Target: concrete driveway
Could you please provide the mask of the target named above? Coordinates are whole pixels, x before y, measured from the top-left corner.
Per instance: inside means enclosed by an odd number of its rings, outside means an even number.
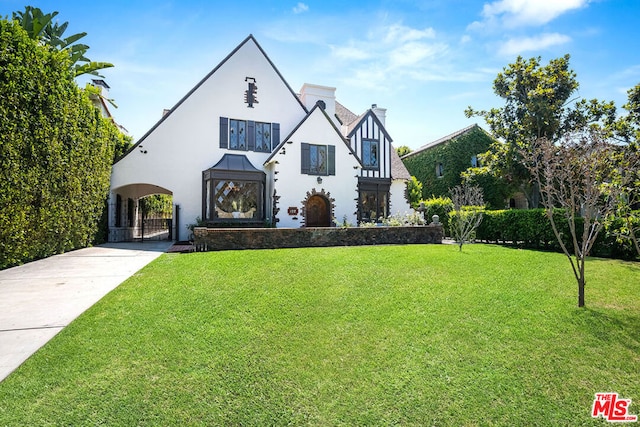
[[[36,351],[79,315],[136,272],[166,251],[172,244],[167,241],[136,243],[115,243],[82,249],[40,260],[16,267],[0,271],[0,382]]]

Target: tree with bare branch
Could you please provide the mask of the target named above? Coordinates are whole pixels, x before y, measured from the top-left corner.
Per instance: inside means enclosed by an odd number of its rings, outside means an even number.
[[[468,184],[462,184],[449,190],[454,208],[453,215],[450,216],[450,228],[452,236],[459,246],[460,252],[464,243],[472,240],[475,231],[482,221],[482,213],[485,206],[482,189],[477,186],[472,186]]]
[[[525,163],[540,191],[541,200],[559,244],[569,261],[578,284],[578,307],[585,306],[585,260],[604,225],[605,219],[615,211],[620,195],[620,186],[610,185],[620,177],[621,171],[616,162],[617,147],[609,144],[602,134],[591,128],[580,132],[570,133],[560,138],[556,143],[546,139],[539,139],[531,144],[530,149],[522,152]],[[561,208],[568,225],[570,236],[563,236],[553,214],[556,208]]]

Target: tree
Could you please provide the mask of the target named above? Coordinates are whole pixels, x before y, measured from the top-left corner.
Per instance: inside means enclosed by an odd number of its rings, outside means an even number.
[[[409,147],[405,145],[403,145],[396,148],[396,151],[399,157],[401,157],[412,152],[413,150]]]
[[[526,166],[540,189],[541,199],[555,235],[562,250],[569,260],[578,285],[578,306],[582,308],[585,304],[585,260],[604,225],[604,220],[614,212],[620,195],[620,186],[610,185],[617,180],[621,171],[618,165],[611,163],[616,157],[617,146],[610,145],[601,130],[586,129],[581,132],[568,133],[555,143],[547,138],[540,138],[534,141],[527,150],[521,150]],[[557,208],[561,208],[570,232],[568,243],[561,233],[554,213]]]
[[[417,180],[415,176],[411,176],[411,180],[407,182],[407,194],[409,203],[412,208],[417,208],[419,204],[422,197],[422,183]]]
[[[113,64],[105,62],[94,62],[84,56],[90,47],[84,44],[77,44],[76,42],[87,35],[87,32],[78,33],[65,38],[63,36],[68,26],[68,21],[60,25],[57,22],[53,23],[53,18],[58,15],[57,11],[51,13],[45,14],[38,8],[30,6],[26,6],[24,11],[13,12],[13,20],[18,22],[32,39],[36,40],[45,45],[57,50],[66,52],[71,59],[70,64],[70,69],[73,73],[75,77],[85,74],[89,74],[103,77],[96,71],[114,66]]]
[[[480,224],[482,220],[484,205],[482,190],[480,187],[463,184],[450,189],[454,210],[450,216],[450,231],[454,240],[458,243],[460,252],[464,243],[471,240],[474,235],[475,231]]]
[[[619,117],[609,131],[609,135],[623,143],[617,151],[616,161],[622,171],[611,184],[619,190],[620,195],[616,211],[609,219],[609,226],[621,220],[623,224],[616,234],[618,239],[630,241],[636,252],[640,255],[640,206],[640,83],[627,91],[629,101],[622,107],[627,111],[627,115]]]
[[[569,68],[569,54],[563,57],[551,60],[548,65],[542,66],[540,57],[525,60],[521,57],[517,58],[516,62],[505,67],[495,80],[493,85],[494,93],[504,100],[504,107],[478,111],[470,107],[465,111],[466,117],[479,116],[485,119],[493,135],[503,141],[496,141],[483,159],[485,163],[492,171],[523,191],[527,197],[531,207],[538,207],[538,189],[529,185],[531,181],[528,169],[523,165],[521,152],[528,151],[530,143],[539,139],[556,140],[563,135],[601,122],[602,127],[611,126],[615,121],[616,110],[613,102],[603,102],[596,100],[576,99],[575,94],[579,86],[575,72]]]

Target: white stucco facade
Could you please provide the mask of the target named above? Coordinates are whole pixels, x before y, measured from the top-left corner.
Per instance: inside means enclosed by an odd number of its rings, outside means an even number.
[[[200,218],[215,223],[238,221],[239,225],[257,225],[276,221],[277,227],[298,227],[311,225],[305,211],[309,195],[317,194],[328,202],[329,215],[341,222],[345,218],[354,225],[358,219],[359,180],[363,170],[358,150],[340,130],[341,123],[335,112],[335,89],[314,85],[303,86],[301,99],[294,93],[253,37],[249,36],[150,130],[136,144],[126,155],[114,164],[111,179],[110,240],[120,240],[129,235],[124,230],[132,226],[122,219],[132,215],[125,210],[144,196],[152,194],[170,194],[181,211],[175,227],[178,239],[189,237],[188,225]],[[403,180],[398,180],[391,188],[390,203],[394,211],[403,212],[409,208],[404,197]],[[303,147],[308,151],[310,145],[315,156],[311,162],[325,160],[327,164],[313,164],[308,172],[302,173]],[[380,151],[392,149],[386,130],[378,142]],[[376,177],[391,182],[391,172],[387,161]],[[313,172],[317,166],[330,167],[319,174]],[[229,169],[229,165],[240,165],[237,170]],[[387,158],[381,153],[380,164]]]

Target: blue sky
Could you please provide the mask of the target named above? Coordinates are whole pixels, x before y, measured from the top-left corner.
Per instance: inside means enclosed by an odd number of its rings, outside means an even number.
[[[58,22],[70,21],[68,34],[86,31],[89,35],[82,40],[91,47],[87,56],[93,60],[112,62],[116,67],[102,72],[119,107],[114,112],[115,117],[137,140],[159,120],[163,109],[170,108],[250,34],[254,35],[294,91],[298,91],[305,82],[335,87],[338,100],[358,115],[375,103],[387,109],[387,128],[396,146],[405,145],[415,148],[476,122],[487,129],[481,118],[468,119],[463,115],[467,105],[479,109],[502,106],[501,100],[493,94],[492,83],[498,72],[520,55],[526,58],[541,56],[544,63],[568,53],[580,84],[579,97],[614,100],[619,108],[626,102],[626,91],[640,82],[640,52],[638,48],[640,0],[445,0],[352,1],[317,0],[223,2],[186,0],[166,1],[111,0],[102,4],[82,1],[24,1],[0,0],[0,16],[6,16],[28,4],[41,8],[44,12],[59,11]]]

